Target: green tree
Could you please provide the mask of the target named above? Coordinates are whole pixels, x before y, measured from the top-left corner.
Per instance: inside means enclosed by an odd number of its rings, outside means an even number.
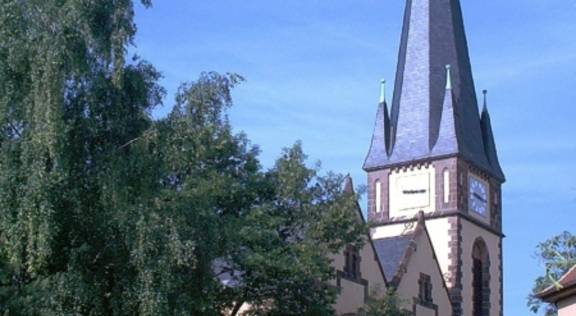
[[[317,170],[307,168],[305,164],[305,156],[299,143],[291,148],[285,150],[281,158],[276,161],[275,167],[266,173],[267,186],[272,189],[269,193],[268,198],[254,207],[247,215],[245,224],[238,233],[238,244],[233,247],[230,255],[235,269],[243,272],[235,290],[236,303],[248,302],[254,307],[252,312],[256,315],[264,313],[268,315],[332,315],[331,305],[335,299],[337,292],[326,283],[335,276],[327,256],[342,250],[345,245],[352,244],[361,245],[365,226],[356,219],[356,198],[353,193],[343,191],[343,177],[336,175],[319,176]]]
[[[158,85],[159,73],[149,64],[137,58],[127,61],[126,50],[137,30],[133,22],[133,3],[129,0],[0,0],[0,314],[18,315],[219,315],[225,310],[234,311],[242,302],[251,303],[255,314],[329,315],[336,293],[324,282],[334,277],[327,255],[339,251],[346,244],[358,244],[365,227],[355,219],[356,196],[342,190],[343,177],[331,174],[320,176],[317,168],[308,168],[300,144],[286,150],[271,170],[263,170],[258,160],[258,149],[242,134],[233,133],[225,112],[232,105],[231,90],[243,80],[239,75],[208,73],[180,87],[172,113],[164,119],[154,120],[149,113],[163,99],[164,89]],[[234,274],[234,286],[219,281],[218,263]]]
[[[557,309],[551,304],[547,304],[539,299],[536,295],[551,286],[559,286],[558,281],[566,272],[576,264],[576,236],[567,231],[563,233],[543,242],[538,245],[536,254],[538,259],[545,267],[545,275],[541,276],[536,279],[532,292],[528,298],[528,306],[532,312],[537,313],[540,309],[544,309],[547,316],[553,316],[557,315]]]
[[[139,136],[152,125],[148,112],[162,100],[163,90],[156,84],[160,74],[150,65],[136,59],[129,64],[125,63],[125,51],[136,30],[132,20],[133,12],[132,1],[105,0],[101,1],[39,1],[1,0],[0,5],[0,255],[1,278],[0,310],[9,314],[36,315],[65,314],[99,315],[125,312],[120,293],[130,286],[126,279],[135,273],[126,265],[131,253],[124,242],[125,232],[116,220],[123,210],[107,207],[115,197],[106,195],[114,166],[122,162],[127,150],[122,150],[122,145]]]
[[[235,239],[234,234],[243,223],[244,216],[261,195],[263,176],[257,158],[257,148],[250,146],[245,136],[233,134],[224,112],[232,104],[230,90],[243,79],[236,75],[223,76],[213,73],[205,73],[195,82],[182,85],[176,97],[176,104],[171,114],[165,119],[155,122],[154,127],[128,146],[132,153],[129,159],[135,162],[127,167],[126,173],[136,173],[136,178],[130,178],[122,173],[114,177],[126,179],[114,191],[125,191],[122,201],[126,205],[120,208],[133,210],[133,214],[127,218],[126,226],[133,227],[130,264],[136,273],[133,281],[135,302],[139,315],[217,315],[227,304],[218,280],[213,276],[213,263],[216,259],[224,257]],[[132,201],[129,197],[137,191],[141,200]],[[140,184],[144,178],[143,187],[132,188],[134,183]]]
[[[369,302],[365,310],[360,311],[360,316],[410,316],[413,314],[401,308],[403,302],[393,288],[385,291],[385,292],[382,298]],[[376,297],[378,295],[372,295]]]
[[[342,249],[345,244],[358,243],[365,228],[354,216],[356,196],[343,192],[343,177],[335,175],[320,176],[316,169],[307,168],[300,144],[286,150],[271,170],[263,171],[257,159],[258,149],[250,146],[244,134],[233,134],[225,113],[232,104],[230,90],[243,79],[239,76],[205,73],[198,81],[181,86],[176,99],[177,104],[168,118],[157,122],[154,132],[137,143],[144,150],[134,155],[142,158],[151,147],[157,178],[150,183],[161,183],[160,187],[149,190],[153,200],[152,223],[142,223],[143,233],[137,233],[144,248],[136,252],[141,292],[150,293],[142,303],[147,314],[217,314],[224,310],[236,311],[242,303],[251,303],[255,314],[316,315],[331,313],[330,307],[334,300],[334,292],[324,282],[334,276],[327,256]],[[214,274],[215,262],[227,269],[217,272],[235,272],[235,276],[230,278],[235,286],[221,286]],[[187,245],[194,247],[185,266],[178,267],[178,252],[173,253],[173,249],[193,249]],[[178,242],[174,245],[164,236],[170,236]],[[167,288],[159,291],[158,282]],[[166,257],[159,264],[158,257]],[[145,166],[143,173],[152,168]]]

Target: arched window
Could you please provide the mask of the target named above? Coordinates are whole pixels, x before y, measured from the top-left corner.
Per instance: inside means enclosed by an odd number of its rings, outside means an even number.
[[[380,180],[377,180],[375,184],[375,209],[376,213],[380,213],[382,210],[382,186]]]
[[[490,308],[490,263],[488,250],[484,241],[480,238],[474,243],[472,255],[473,265],[472,271],[473,273],[473,316],[489,316]]]
[[[446,168],[443,172],[443,184],[444,184],[443,188],[444,204],[448,204],[450,200],[450,171],[447,169]]]

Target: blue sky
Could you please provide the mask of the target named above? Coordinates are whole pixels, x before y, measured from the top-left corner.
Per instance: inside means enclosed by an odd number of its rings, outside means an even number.
[[[199,1],[180,0],[164,1],[156,0],[151,10],[138,9],[136,19],[139,30],[134,51],[154,64],[164,75],[163,83],[169,93],[164,106],[155,111],[158,118],[170,110],[175,90],[181,82],[194,80],[201,71],[237,72],[248,80],[234,92],[235,106],[230,113],[230,118],[237,131],[244,131],[262,150],[261,161],[268,168],[283,148],[301,139],[312,163],[320,159],[324,170],[352,174],[357,185],[365,183],[365,175],[361,168],[370,140],[378,98],[380,78],[394,79],[404,0],[221,0]],[[564,230],[574,231],[576,220],[576,140],[576,0],[462,0],[465,21],[477,90],[489,89],[489,104],[501,161],[509,181],[504,186],[505,269],[505,315],[528,315],[525,300],[534,278],[543,271],[533,254],[538,242]]]

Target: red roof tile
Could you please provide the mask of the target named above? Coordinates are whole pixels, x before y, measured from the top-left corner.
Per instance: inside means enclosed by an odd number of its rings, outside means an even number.
[[[560,280],[559,282],[562,286],[566,287],[571,286],[576,284],[576,265],[570,269]]]
[[[546,301],[551,302],[555,302],[564,297],[570,296],[576,294],[576,264],[566,274],[562,276],[558,282],[561,286],[561,288],[557,288],[554,284],[538,294],[538,297]]]

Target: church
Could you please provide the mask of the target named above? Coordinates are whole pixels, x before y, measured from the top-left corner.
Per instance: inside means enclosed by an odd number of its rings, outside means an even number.
[[[334,309],[340,315],[355,315],[372,299],[377,299],[382,288],[394,288],[401,299],[402,307],[418,316],[503,316],[502,209],[501,186],[506,180],[499,163],[485,92],[479,102],[475,87],[459,0],[407,0],[396,75],[392,99],[388,102],[383,84],[370,146],[363,167],[367,175],[368,200],[367,220],[372,230],[363,249],[348,248],[334,258],[333,264],[338,276],[333,282],[341,291]],[[346,190],[352,190],[351,180],[347,179]],[[365,220],[358,207],[359,220]]]

